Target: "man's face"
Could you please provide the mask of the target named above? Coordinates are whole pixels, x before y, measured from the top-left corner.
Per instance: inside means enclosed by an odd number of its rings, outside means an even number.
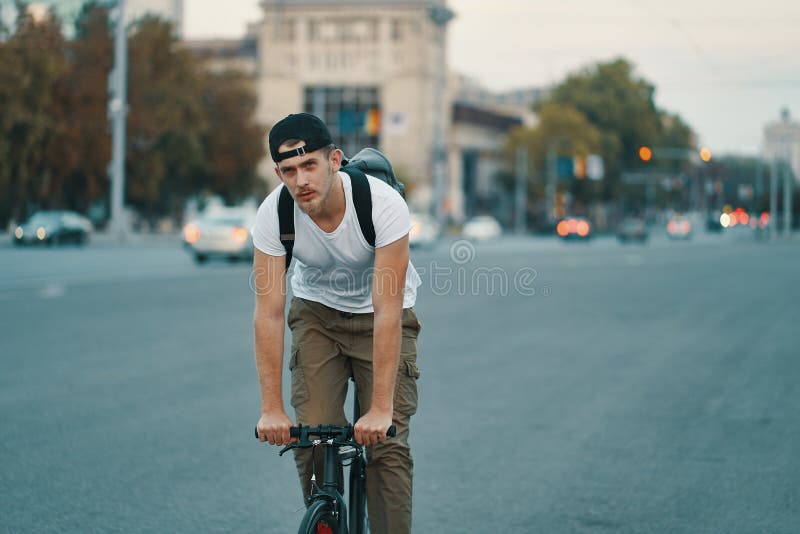
[[[283,160],[277,164],[276,171],[278,175],[288,188],[292,196],[300,209],[310,216],[319,214],[330,195],[334,181],[334,174],[339,168],[341,160],[341,151],[333,150],[329,157],[325,157],[325,149],[320,149],[315,151]],[[293,144],[283,144],[278,148],[278,152],[285,152],[305,145],[304,141]]]

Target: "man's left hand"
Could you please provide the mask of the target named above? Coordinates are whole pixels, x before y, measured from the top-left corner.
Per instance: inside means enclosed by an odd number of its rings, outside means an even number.
[[[374,445],[387,439],[387,433],[392,423],[392,416],[391,412],[386,413],[370,410],[357,421],[354,427],[354,435],[356,442],[363,446],[369,446]]]

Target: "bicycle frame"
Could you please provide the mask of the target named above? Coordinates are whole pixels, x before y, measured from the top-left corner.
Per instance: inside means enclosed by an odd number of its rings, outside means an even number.
[[[340,479],[339,469],[342,465],[342,460],[339,455],[340,447],[323,441],[319,444],[324,448],[323,473],[323,484],[321,488],[317,486],[318,491],[311,493],[306,500],[309,507],[317,500],[326,500],[332,503],[334,509],[338,515],[338,533],[343,534],[366,534],[366,497],[365,493],[366,475],[366,461],[363,449],[350,462],[349,482],[347,490],[348,500],[348,505],[345,504],[343,495],[340,493],[338,483]],[[360,407],[355,380],[351,377],[353,385],[353,423],[357,422],[361,415]]]
[[[321,487],[316,483],[316,475],[312,477],[311,493],[306,498],[307,511],[300,529],[312,526],[309,521],[319,521],[321,512],[335,518],[337,534],[366,534],[368,529],[366,503],[366,461],[364,448],[353,439],[353,426],[347,425],[342,427],[325,425],[313,427],[300,425],[290,428],[290,435],[299,441],[286,445],[280,452],[281,457],[285,452],[295,448],[311,448],[322,445],[324,451],[323,462],[323,473],[324,481]],[[343,494],[338,490],[341,481],[340,467],[350,466],[348,494],[349,507],[345,504]],[[355,423],[361,417],[360,408],[354,377],[350,376],[353,383],[353,419]],[[387,433],[387,437],[394,437],[397,429],[392,424]],[[351,463],[344,465],[343,461],[349,459]],[[351,449],[343,454],[343,448]],[[258,428],[254,432],[258,439]],[[317,439],[309,438],[317,435]]]
[[[366,534],[366,516],[367,512],[366,507],[366,459],[364,453],[355,457],[350,465],[348,494],[349,512],[349,519],[348,524],[352,530],[350,534]],[[359,419],[361,415],[356,386],[353,378],[353,419],[354,423]]]

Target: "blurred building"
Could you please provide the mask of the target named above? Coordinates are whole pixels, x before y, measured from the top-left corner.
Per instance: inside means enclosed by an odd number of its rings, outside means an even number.
[[[263,16],[258,33],[259,62],[258,75],[259,107],[257,121],[271,125],[291,112],[304,111],[316,114],[325,120],[338,143],[348,156],[365,146],[377,146],[390,157],[397,173],[408,184],[411,196],[418,195],[431,186],[434,124],[438,113],[445,125],[450,123],[450,102],[436,110],[435,104],[440,54],[444,54],[444,45],[438,38],[432,7],[444,8],[444,1],[418,0],[263,0]],[[266,162],[263,174],[273,178],[272,163]]]
[[[792,120],[788,109],[783,109],[779,121],[768,123],[764,130],[763,157],[767,160],[787,164],[791,169],[796,182],[800,182],[800,122]]]
[[[534,106],[548,97],[550,93],[550,87],[535,87],[521,88],[499,92],[491,91],[479,82],[467,76],[455,74],[450,79],[451,90],[455,101],[470,105],[492,109],[500,113],[518,116],[522,119],[525,126],[533,127],[536,123],[536,116],[533,110]]]
[[[523,124],[521,117],[498,113],[493,110],[464,103],[457,102],[453,105],[448,147],[449,171],[449,186],[448,197],[450,204],[450,215],[455,222],[461,222],[468,217],[486,213],[495,215],[504,220],[503,214],[512,214],[512,202],[510,191],[506,191],[498,182],[498,175],[510,167],[505,150],[505,141],[510,130]]]
[[[237,71],[253,78],[254,84],[256,79],[258,63],[257,40],[254,36],[247,36],[242,39],[207,39],[185,40],[181,42],[181,46],[203,62],[208,69],[213,72]]]
[[[408,202],[416,209],[428,209],[433,201],[433,158],[436,119],[443,122],[447,166],[445,211],[456,222],[485,209],[496,189],[492,183],[498,171],[507,165],[502,148],[510,128],[533,121],[532,104],[544,94],[538,88],[499,95],[484,90],[479,98],[470,98],[464,77],[450,75],[441,55],[446,53],[438,31],[436,9],[447,9],[442,0],[263,0],[263,19],[255,25],[258,43],[257,81],[259,104],[256,120],[269,126],[290,113],[304,111],[324,118],[337,142],[348,156],[365,146],[376,146],[390,157],[398,177],[408,185]],[[275,182],[272,162],[266,159],[260,173]],[[447,72],[441,90],[442,105],[437,109],[437,81],[442,79],[441,64]]]

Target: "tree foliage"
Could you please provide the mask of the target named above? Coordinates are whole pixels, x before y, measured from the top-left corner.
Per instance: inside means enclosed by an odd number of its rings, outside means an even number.
[[[0,223],[10,216],[20,218],[29,204],[45,201],[50,195],[57,170],[47,157],[48,147],[52,146],[57,122],[59,98],[53,89],[67,72],[67,63],[58,19],[54,17],[38,22],[19,3],[15,32],[6,41],[0,42]]]
[[[692,131],[678,115],[668,113],[655,106],[655,86],[636,74],[634,66],[625,59],[620,58],[604,63],[598,63],[575,72],[554,88],[548,99],[536,106],[540,121],[537,127],[528,132],[518,133],[517,137],[527,139],[526,146],[537,161],[537,171],[544,172],[542,157],[553,143],[557,144],[562,155],[565,150],[571,155],[581,155],[586,149],[603,156],[605,175],[602,185],[602,194],[605,199],[613,198],[619,191],[620,178],[623,172],[641,168],[643,164],[638,158],[638,148],[645,145],[655,148],[690,148],[694,142]],[[660,163],[665,168],[679,169],[685,162],[671,160]],[[574,184],[588,195],[584,185]]]
[[[582,113],[573,106],[550,102],[541,106],[538,111],[538,124],[534,129],[519,128],[511,133],[508,144],[509,150],[515,150],[519,146],[525,147],[528,153],[529,171],[543,175],[546,171],[549,152],[557,156],[585,156],[599,151],[601,142],[601,133]],[[510,152],[507,157],[515,157]]]
[[[111,160],[111,133],[108,116],[109,75],[113,65],[113,42],[108,10],[99,3],[86,3],[77,20],[73,39],[65,40],[61,32],[61,22],[54,16],[39,22],[28,15],[22,3],[18,3],[19,18],[5,39],[0,39],[0,225],[10,218],[18,220],[41,208],[68,208],[86,212],[94,203],[106,204],[109,190],[108,166]],[[263,153],[262,128],[253,122],[256,99],[252,82],[239,72],[212,73],[178,44],[171,24],[150,16],[138,21],[129,31],[128,109],[126,144],[126,203],[148,218],[179,214],[187,197],[203,193],[220,194],[232,203],[252,193],[256,184],[256,166]]]

